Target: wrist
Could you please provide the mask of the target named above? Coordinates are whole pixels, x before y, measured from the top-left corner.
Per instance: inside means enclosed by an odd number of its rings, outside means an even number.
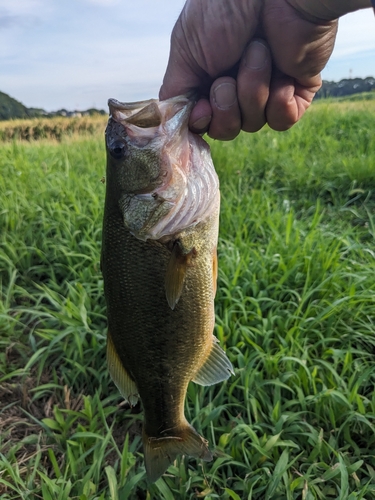
[[[287,0],[289,4],[301,13],[306,18],[315,22],[327,21],[331,21],[351,12],[362,9],[372,7],[371,0]]]

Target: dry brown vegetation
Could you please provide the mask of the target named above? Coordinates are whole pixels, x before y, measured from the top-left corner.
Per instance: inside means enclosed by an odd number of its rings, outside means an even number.
[[[82,135],[87,134],[92,135],[103,134],[108,117],[99,115],[93,116],[68,118],[63,117],[35,119],[24,120],[24,119],[4,121],[0,122],[0,141],[24,140],[29,141],[43,139],[50,139],[61,140],[62,137],[77,134]]]

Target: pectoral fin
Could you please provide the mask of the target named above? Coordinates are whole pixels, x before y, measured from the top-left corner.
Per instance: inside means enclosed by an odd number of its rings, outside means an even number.
[[[196,251],[194,247],[189,253],[184,253],[180,243],[177,240],[174,244],[169,262],[167,268],[165,282],[166,296],[168,303],[172,310],[174,309],[181,295],[188,267],[191,263],[192,258],[196,255]]]
[[[196,374],[193,379],[194,382],[200,385],[207,386],[215,384],[227,379],[232,374],[234,374],[233,367],[224,350],[220,346],[217,339],[213,335],[213,341],[211,350],[208,357],[203,365]]]
[[[121,394],[124,398],[131,406],[135,406],[137,404],[139,396],[137,386],[124,367],[116,351],[109,331],[108,330],[107,339],[107,359],[108,369],[112,379]]]

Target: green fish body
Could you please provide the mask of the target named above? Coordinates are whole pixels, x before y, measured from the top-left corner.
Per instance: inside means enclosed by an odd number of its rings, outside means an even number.
[[[181,96],[162,102],[152,100],[129,104],[109,100],[111,113],[106,132],[107,162],[105,210],[103,225],[102,268],[107,306],[108,326],[107,358],[110,374],[123,396],[133,406],[140,396],[144,411],[143,440],[146,471],[150,481],[155,481],[181,453],[205,460],[213,459],[207,443],[187,421],[184,415],[184,402],[188,384],[192,380],[202,385],[210,385],[228,378],[232,372],[232,366],[213,335],[214,321],[214,300],[217,276],[217,245],[220,198],[218,179],[212,163],[208,146],[201,138],[188,131],[187,122],[192,103],[185,97]]]

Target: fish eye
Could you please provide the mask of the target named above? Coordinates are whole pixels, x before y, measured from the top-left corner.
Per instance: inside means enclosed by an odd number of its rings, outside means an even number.
[[[126,148],[124,143],[120,141],[114,141],[109,147],[109,151],[112,157],[116,159],[120,159],[124,157],[125,156]]]

